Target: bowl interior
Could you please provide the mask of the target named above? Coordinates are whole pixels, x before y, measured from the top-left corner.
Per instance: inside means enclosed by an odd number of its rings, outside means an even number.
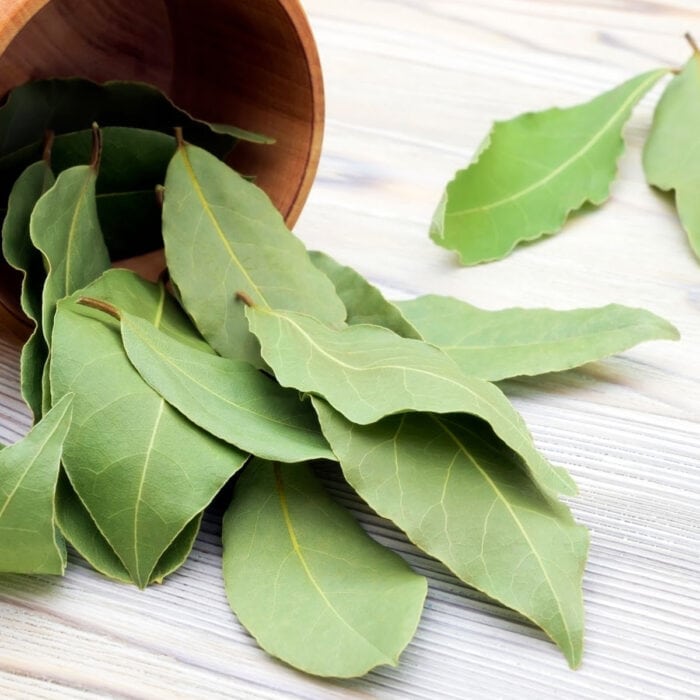
[[[0,97],[13,87],[31,79],[80,76],[100,82],[113,79],[146,81],[155,85],[195,116],[213,122],[228,123],[277,138],[274,146],[238,145],[230,161],[243,174],[253,174],[292,227],[299,215],[316,172],[321,146],[324,110],[322,78],[317,51],[299,0],[35,0],[2,0],[6,7],[0,13]],[[16,307],[16,279],[0,268],[0,301]]]

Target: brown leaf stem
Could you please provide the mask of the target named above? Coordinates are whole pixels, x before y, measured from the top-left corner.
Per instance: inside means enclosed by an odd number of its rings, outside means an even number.
[[[104,312],[119,321],[121,320],[121,314],[117,307],[104,301],[88,297],[82,297],[78,300],[78,304],[85,306]]]

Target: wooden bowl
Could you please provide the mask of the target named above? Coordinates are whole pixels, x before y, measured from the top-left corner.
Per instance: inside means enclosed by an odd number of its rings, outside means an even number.
[[[0,0],[0,96],[25,81],[39,78],[81,76],[100,82],[113,79],[138,80],[155,84],[181,106],[205,121],[228,123],[275,137],[278,143],[268,147],[239,144],[230,163],[242,172],[253,173],[292,227],[305,202],[317,169],[323,132],[324,106],[322,75],[314,39],[299,0]],[[5,266],[0,267],[0,333],[8,329],[21,337],[26,336],[26,323],[18,309],[19,276]],[[152,255],[131,266],[150,277],[162,266],[162,256]]]

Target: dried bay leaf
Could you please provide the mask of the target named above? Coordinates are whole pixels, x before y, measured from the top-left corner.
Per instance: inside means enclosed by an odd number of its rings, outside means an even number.
[[[265,651],[300,669],[320,676],[351,677],[362,675],[380,664],[396,665],[398,657],[416,631],[427,590],[426,579],[414,573],[400,557],[372,540],[344,508],[332,501],[307,465],[282,465],[255,459],[239,479],[223,527],[223,564],[226,590],[232,609]]]
[[[588,202],[599,205],[608,198],[611,184],[616,174],[617,161],[624,149],[622,130],[636,104],[656,82],[669,71],[662,69],[640,75],[586,103],[569,108],[524,114],[509,121],[496,123],[477,159],[467,169],[460,171],[448,185],[431,225],[430,236],[440,246],[456,251],[465,266],[504,258],[519,242],[532,240],[559,231],[570,213]]]
[[[0,572],[24,574],[63,574],[66,561],[65,547],[54,525],[54,495],[59,472],[61,455],[71,416],[72,396],[66,394],[22,440],[0,451]]]
[[[59,479],[56,495],[56,508],[57,524],[64,537],[85,560],[97,571],[108,578],[124,583],[132,583],[131,576],[107,541],[102,535],[89,513],[73,489],[66,475],[62,473]],[[202,517],[200,513],[188,524],[162,556],[151,576],[150,583],[160,583],[168,575],[180,567],[188,557],[198,533]]]
[[[51,169],[46,161],[42,160],[28,167],[20,176],[13,187],[8,204],[9,209],[2,228],[2,250],[6,261],[13,267],[23,273],[20,301],[23,312],[35,324],[32,334],[23,347],[20,360],[22,394],[35,419],[39,420],[42,414],[42,374],[48,355],[48,347],[40,327],[43,287],[46,276],[42,255],[34,246],[30,237],[30,221],[32,212],[37,202],[53,185],[55,180]]]
[[[97,157],[91,165],[77,166],[61,173],[52,188],[41,197],[31,215],[30,229],[32,242],[43,254],[47,270],[42,299],[42,330],[50,346],[53,317],[57,301],[88,284],[110,267],[110,258],[104,242],[98,219],[95,196],[95,186],[99,162]]]
[[[674,190],[676,205],[680,219],[695,255],[700,259],[700,203],[698,199],[700,188],[700,165],[697,160],[696,149],[700,141],[697,126],[700,119],[700,53],[696,48],[693,55],[679,74],[674,77],[665,90],[656,108],[652,129],[644,150],[643,160],[646,177],[649,184],[666,191]]]
[[[249,333],[242,304],[235,298],[238,292],[244,293],[255,303],[265,307],[280,308],[309,313],[330,324],[343,324],[346,312],[329,279],[312,265],[302,243],[289,232],[282,218],[265,193],[204,150],[182,143],[170,164],[166,178],[163,217],[163,233],[168,268],[185,306],[201,333],[220,355],[260,365],[258,344]]]
[[[126,127],[107,127],[101,129],[102,143],[101,161],[96,186],[96,194],[98,217],[111,258],[117,260],[149,252],[162,247],[161,218],[161,207],[155,192],[157,186],[164,182],[168,165],[176,149],[174,136],[155,131]],[[89,161],[92,145],[92,130],[85,130],[55,137],[52,151],[52,166],[56,173]]]
[[[145,320],[122,312],[120,316],[122,338],[127,356],[144,380],[171,405],[204,430],[247,452],[263,458],[287,462],[298,462],[320,458],[333,459],[333,455],[321,433],[315,414],[309,403],[301,400],[296,392],[287,390],[246,362],[228,359],[201,352],[170,337]]]
[[[399,309],[428,342],[438,347],[451,357],[464,373],[470,376],[492,381],[523,375],[534,375],[573,368],[625,350],[641,342],[656,339],[678,340],[678,331],[667,321],[647,311],[613,304],[599,308],[563,311],[515,308],[496,311],[487,311],[450,297],[427,295],[413,300],[396,302]]]
[[[335,286],[336,292],[345,305],[347,312],[347,323],[351,325],[362,324],[378,325],[389,329],[403,337],[421,339],[420,335],[404,317],[394,304],[386,300],[381,292],[351,267],[341,265],[327,254],[312,250],[309,255],[313,264],[327,276]]]
[[[475,415],[489,423],[498,437],[521,456],[530,470],[534,481],[544,489],[557,493],[572,494],[576,492],[575,484],[563,470],[554,468],[537,450],[523,420],[496,385],[464,375],[453,361],[440,350],[424,342],[403,338],[386,329],[368,325],[349,326],[339,330],[330,327],[309,316],[287,311],[276,311],[250,306],[246,310],[251,330],[260,342],[263,358],[273,370],[280,384],[323,397],[352,422],[364,425],[375,422],[388,415],[410,411],[445,413],[463,412]]]
[[[494,436],[483,422],[467,416],[410,414],[389,417],[369,427],[354,425],[320,399],[313,399],[325,434],[338,457],[347,480],[375,511],[395,522],[417,546],[446,564],[459,578],[535,622],[557,643],[573,668],[581,661],[584,627],[581,583],[588,547],[587,529],[576,524],[567,507],[542,494],[530,481],[518,457]]]
[[[168,298],[162,285],[152,285],[125,271],[110,271],[80,293],[59,302],[52,344],[51,385],[54,400],[68,392],[76,393],[72,424],[65,444],[64,467],[73,488],[102,535],[137,585],[144,588],[156,575],[164,554],[236,471],[246,462],[247,455],[203,432],[174,410],[140,378],[123,351],[118,323],[105,314],[76,303],[80,294],[100,299],[142,317],[176,335],[189,338],[194,347],[203,343],[191,327],[188,335],[186,320],[174,301]]]

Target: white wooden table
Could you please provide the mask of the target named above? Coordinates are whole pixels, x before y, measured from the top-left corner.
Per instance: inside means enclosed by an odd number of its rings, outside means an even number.
[[[162,586],[143,592],[104,581],[74,556],[66,579],[6,577],[0,578],[0,698],[112,696],[142,698],[290,697],[311,698],[680,698],[700,695],[700,269],[667,202],[646,188],[639,157],[659,88],[641,103],[627,130],[628,147],[611,200],[603,210],[575,217],[562,234],[520,249],[505,261],[470,269],[458,268],[452,255],[430,243],[426,228],[444,184],[470,157],[493,121],[524,111],[581,102],[637,73],[661,65],[681,65],[690,53],[681,35],[690,29],[700,36],[700,4],[694,0],[306,0],[325,66],[328,96],[327,140],[318,182],[296,231],[310,247],[319,247],[361,271],[398,298],[428,292],[451,294],[491,309],[515,305],[568,308],[617,302],[649,308],[676,323],[683,335],[682,343],[655,342],[577,371],[510,383],[506,388],[523,413],[544,453],[573,472],[582,494],[571,502],[577,517],[592,530],[592,546],[584,583],[588,639],[582,669],[573,673],[541,632],[465,587],[349,496],[336,475],[327,476],[333,489],[380,541],[390,544],[431,580],[430,596],[419,630],[397,669],[383,668],[356,682],[325,682],[304,676],[265,656],[242,630],[227,607],[220,576],[219,520],[213,511],[186,566]],[[28,426],[17,392],[16,354],[6,346],[0,347],[0,440],[14,441]]]

